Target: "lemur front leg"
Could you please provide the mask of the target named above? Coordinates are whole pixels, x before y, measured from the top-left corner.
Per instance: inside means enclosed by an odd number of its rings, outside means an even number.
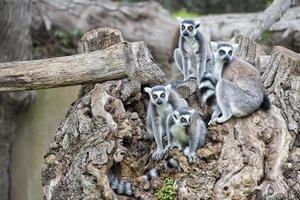
[[[166,152],[170,150],[174,145],[174,142],[172,134],[170,130],[170,127],[173,121],[172,116],[172,114],[169,114],[167,118],[166,132],[168,143],[164,149],[164,152]]]
[[[200,83],[206,70],[206,54],[205,57],[201,56],[197,64],[197,82],[199,88],[200,84]]]
[[[191,65],[191,63],[189,59],[186,55],[183,55],[183,61],[182,59],[183,63],[183,73],[184,79],[185,81],[189,79],[189,67],[190,69],[189,65]]]
[[[160,119],[156,119],[153,124],[153,129],[155,141],[157,145],[157,148],[155,152],[153,153],[152,158],[155,160],[157,160],[161,158],[164,152],[162,141],[163,129],[162,123]]]
[[[228,81],[223,79],[222,79],[217,83],[216,90],[216,94],[217,104],[222,114],[221,117],[218,117],[213,120],[218,123],[223,123],[227,121],[232,117],[232,113],[230,105],[231,101],[233,95],[231,91],[231,87],[227,84],[233,84]]]
[[[190,137],[189,144],[190,145],[185,148],[183,153],[187,156],[189,162],[191,163],[195,163],[197,159],[196,152],[198,148],[200,138],[200,134],[198,133],[193,133]]]
[[[213,106],[213,112],[211,116],[211,120],[209,121],[208,125],[210,125],[214,122],[215,122],[217,118],[221,115],[221,111],[217,104]]]
[[[173,55],[175,63],[176,63],[176,67],[178,68],[182,75],[183,73],[184,75],[183,70],[183,56],[181,50],[178,48],[177,47],[174,51],[174,55]]]

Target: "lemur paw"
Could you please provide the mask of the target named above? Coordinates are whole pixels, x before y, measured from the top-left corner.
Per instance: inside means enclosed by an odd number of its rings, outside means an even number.
[[[194,153],[194,155],[189,155],[187,156],[188,158],[189,163],[195,163],[197,161],[197,157]]]
[[[158,160],[161,159],[162,155],[163,157],[164,151],[163,149],[158,149],[153,153],[152,157],[154,160]]]
[[[164,153],[168,152],[170,150],[175,146],[171,144],[167,144],[164,149]]]
[[[193,76],[192,76],[187,79],[189,80],[197,80],[197,77]]]
[[[186,155],[188,159],[189,163],[195,163],[197,161],[197,157],[195,152],[190,152],[189,148],[187,146],[184,150],[184,155]]]
[[[172,146],[175,147],[177,147],[180,152],[182,149],[182,147],[180,143],[176,143]]]
[[[224,123],[230,119],[232,117],[230,116],[226,116],[228,117],[223,116],[222,117],[216,118],[215,122],[220,124]]]
[[[195,163],[197,161],[197,157],[195,152],[190,152],[190,151],[189,147],[186,147],[183,152],[185,156],[186,155],[187,156],[189,163]]]

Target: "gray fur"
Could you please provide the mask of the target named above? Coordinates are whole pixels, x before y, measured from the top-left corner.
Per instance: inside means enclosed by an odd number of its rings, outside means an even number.
[[[192,77],[196,77],[199,85],[201,78],[202,78],[207,67],[207,62],[210,62],[212,59],[211,52],[207,42],[205,38],[201,32],[196,29],[200,26],[200,23],[196,21],[192,20],[183,20],[179,19],[180,23],[180,29],[179,48],[174,50],[174,59],[178,68],[183,75],[185,81]],[[192,27],[191,31],[187,28]]]
[[[197,149],[203,146],[205,141],[205,137],[207,130],[204,122],[199,112],[191,108],[187,107],[183,107],[176,110],[168,116],[167,131],[168,144],[165,149],[167,152],[169,149],[180,145],[180,147],[185,146],[184,153],[188,159],[191,163],[196,161],[196,153]],[[187,122],[181,122],[183,117]]]
[[[214,55],[215,64],[214,71],[214,75],[218,80],[215,91],[217,104],[214,108],[214,111],[211,118],[210,125],[212,122],[223,123],[230,119],[232,116],[237,117],[241,117],[246,116],[259,109],[262,104],[264,97],[262,82],[258,71],[254,67],[242,60],[234,56],[234,51],[236,47],[236,44],[224,43],[218,43],[212,42],[212,48]],[[225,68],[228,73],[225,77],[224,73]],[[235,70],[235,73],[230,74],[231,70]],[[227,80],[227,75],[232,80]]]
[[[182,98],[181,98],[177,92],[171,89],[171,85],[163,86],[159,85],[151,88],[145,88],[145,91],[150,95],[150,101],[148,106],[147,115],[147,132],[146,136],[152,138],[154,137],[155,141],[157,145],[157,148],[152,157],[156,160],[161,158],[164,152],[163,149],[162,138],[165,134],[167,116],[173,112],[176,109],[182,106],[187,106],[187,102]],[[158,97],[154,100],[153,96],[156,93]],[[164,98],[160,97],[162,93],[166,94]],[[158,104],[158,101],[161,101],[161,104]]]

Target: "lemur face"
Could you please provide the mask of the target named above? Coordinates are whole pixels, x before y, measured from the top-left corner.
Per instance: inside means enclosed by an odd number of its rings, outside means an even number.
[[[151,102],[157,106],[160,106],[166,104],[168,102],[169,92],[170,85],[166,86],[158,85],[151,88],[147,87],[143,90],[149,94]]]
[[[187,128],[191,126],[191,118],[193,111],[190,110],[186,108],[182,108],[175,110],[172,114],[173,120],[174,120],[176,124],[180,125],[182,127]]]
[[[180,32],[183,37],[193,37],[195,36],[197,32],[197,28],[200,26],[200,22],[199,21],[189,20],[184,20],[181,18],[177,18],[177,19],[180,23]]]
[[[221,42],[211,42],[211,44],[212,50],[214,54],[214,58],[217,60],[224,62],[230,62],[232,60],[234,53],[234,52],[239,45],[237,44]]]

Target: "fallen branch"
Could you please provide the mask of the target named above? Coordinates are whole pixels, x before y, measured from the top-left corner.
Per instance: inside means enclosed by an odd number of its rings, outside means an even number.
[[[143,42],[132,43],[124,42],[121,35],[114,35],[114,40],[117,44],[105,49],[98,51],[85,53],[72,56],[40,60],[18,62],[0,63],[0,91],[11,91],[24,90],[41,89],[68,86],[89,83],[101,82],[111,80],[120,79],[128,77],[135,79],[144,74],[140,71],[144,69],[139,66],[149,67],[156,65],[153,61],[151,56],[149,53],[147,48]],[[84,46],[85,37],[84,36],[81,42],[83,50],[90,48],[88,46]],[[103,31],[98,37],[103,37],[107,32]],[[142,80],[146,80],[144,76]]]

